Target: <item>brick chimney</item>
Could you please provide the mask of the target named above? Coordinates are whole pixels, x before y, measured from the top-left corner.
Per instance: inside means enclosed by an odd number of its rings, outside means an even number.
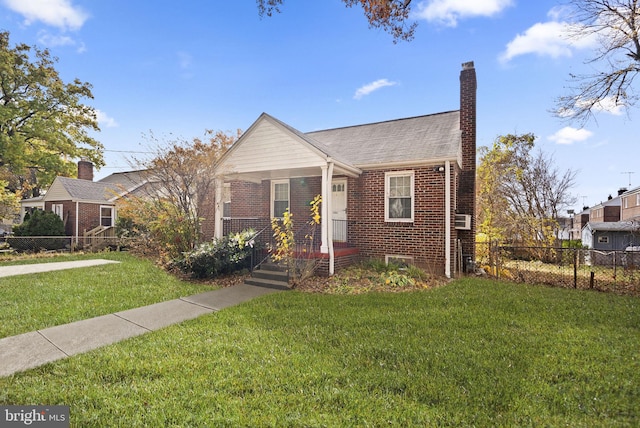
[[[476,206],[476,101],[477,84],[475,68],[473,62],[462,63],[462,69],[460,75],[460,122],[462,153],[462,170],[459,177],[458,201],[457,212],[461,214],[472,214],[471,230],[458,230],[458,237],[462,240],[463,254],[470,256],[475,260]]]
[[[85,159],[81,159],[78,163],[78,167],[77,178],[84,180],[93,181],[93,163]]]

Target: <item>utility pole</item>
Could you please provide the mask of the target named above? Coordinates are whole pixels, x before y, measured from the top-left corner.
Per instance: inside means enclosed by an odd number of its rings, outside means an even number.
[[[628,172],[623,172],[620,174],[628,174],[628,177],[629,183],[628,185],[630,190],[631,186],[631,174],[632,174],[636,173],[632,171],[626,171]]]

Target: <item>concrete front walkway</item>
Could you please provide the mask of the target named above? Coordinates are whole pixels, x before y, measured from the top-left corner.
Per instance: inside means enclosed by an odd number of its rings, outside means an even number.
[[[115,263],[121,263],[117,261],[102,259],[96,259],[92,260],[71,261],[63,262],[56,262],[6,266],[0,266],[0,277],[5,277],[10,276],[53,271],[84,267]]]
[[[242,284],[155,304],[27,333],[0,339],[0,377],[39,366],[60,359],[85,352],[174,324],[245,302],[256,297],[280,291],[281,290]],[[35,266],[44,266],[40,265],[27,265],[40,272]],[[49,263],[43,265],[52,265],[57,263]]]

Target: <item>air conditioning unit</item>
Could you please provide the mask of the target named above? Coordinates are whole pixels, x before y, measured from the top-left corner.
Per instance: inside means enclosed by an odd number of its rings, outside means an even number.
[[[471,215],[467,214],[456,214],[455,217],[454,223],[455,229],[464,230],[471,230]]]

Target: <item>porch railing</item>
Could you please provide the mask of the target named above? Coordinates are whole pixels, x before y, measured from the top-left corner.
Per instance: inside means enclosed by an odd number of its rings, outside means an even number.
[[[271,227],[271,220],[268,218],[259,218],[223,218],[223,233],[225,236],[232,233],[237,233],[248,229],[252,229],[256,231],[253,239],[255,243],[255,249],[252,258],[251,267],[252,271],[257,266],[265,261],[269,257],[271,249],[276,247],[276,242]],[[304,224],[300,227],[293,226],[296,239],[296,253],[305,254],[316,254],[321,252],[321,230],[320,225],[314,225]],[[342,248],[352,246],[349,241],[349,221],[345,220],[333,220],[334,240],[334,248],[340,247]]]

